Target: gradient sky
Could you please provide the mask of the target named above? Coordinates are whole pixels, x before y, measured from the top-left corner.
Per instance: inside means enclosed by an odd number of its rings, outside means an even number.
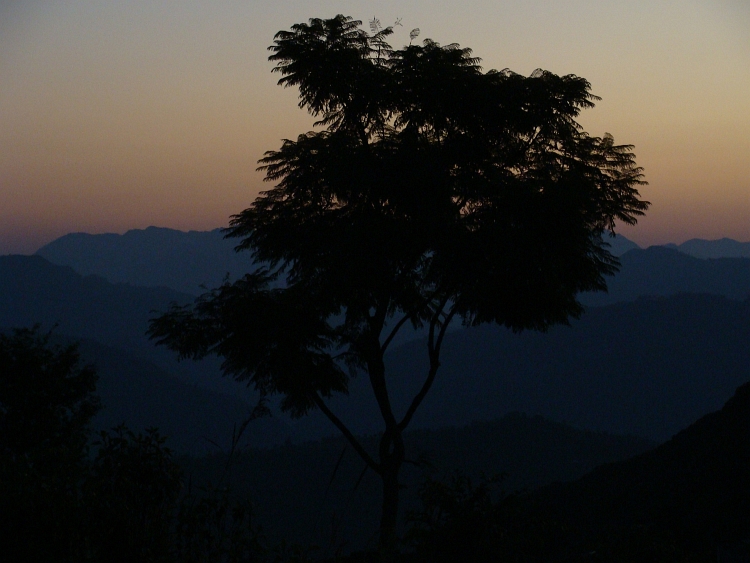
[[[419,26],[422,38],[471,47],[487,68],[507,68],[525,75],[540,67],[559,74],[576,74],[589,80],[602,101],[579,119],[591,135],[613,134],[617,142],[632,144],[650,185],[640,191],[653,206],[636,228],[623,228],[620,232],[642,245],[726,236],[750,241],[750,3],[745,0],[464,0],[338,1],[300,0],[0,0],[0,253],[27,253],[67,232],[119,232],[153,225],[183,229],[205,230],[226,225],[230,215],[248,207],[263,185],[255,164],[262,154],[311,127],[312,120],[297,108],[297,91],[278,87],[265,51],[275,32],[312,17],[331,17],[339,12],[366,21],[376,15],[384,24],[403,21],[391,41],[397,48],[408,41],[409,30]]]

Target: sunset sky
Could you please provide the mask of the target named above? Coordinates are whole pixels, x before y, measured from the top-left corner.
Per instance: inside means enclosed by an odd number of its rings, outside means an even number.
[[[696,238],[750,240],[750,3],[746,0],[457,0],[347,1],[291,0],[0,0],[0,253],[29,253],[66,232],[120,232],[152,225],[189,230],[205,230],[226,225],[230,215],[248,207],[264,184],[255,167],[264,151],[278,148],[282,138],[294,138],[311,127],[312,119],[297,108],[297,90],[279,88],[267,57],[274,33],[311,17],[332,17],[339,12],[366,21],[376,16],[385,24],[402,21],[391,41],[397,48],[408,42],[411,28],[421,28],[421,37],[471,47],[485,68],[506,68],[527,75],[537,68],[585,77],[602,101],[579,120],[591,135],[613,134],[616,142],[632,144],[649,184],[640,191],[653,206],[636,227],[620,231],[643,246]]]

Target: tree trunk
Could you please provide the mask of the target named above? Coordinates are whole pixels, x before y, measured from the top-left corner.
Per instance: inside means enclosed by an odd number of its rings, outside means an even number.
[[[398,475],[404,459],[404,446],[401,431],[397,428],[393,428],[382,435],[380,447],[381,477],[383,484],[383,496],[380,533],[380,550],[383,563],[389,563],[395,560],[397,537],[397,528],[399,499],[399,484]]]

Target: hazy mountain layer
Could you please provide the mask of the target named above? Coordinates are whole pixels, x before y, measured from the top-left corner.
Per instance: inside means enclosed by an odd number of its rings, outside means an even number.
[[[715,240],[691,239],[679,245],[671,244],[665,246],[672,247],[686,254],[700,258],[748,257],[750,257],[750,242],[739,242],[735,240],[726,238]]]
[[[644,436],[661,442],[694,420],[722,405],[737,386],[750,379],[750,302],[709,295],[680,295],[591,308],[570,327],[555,327],[545,334],[530,332],[515,334],[495,325],[453,331],[446,336],[437,380],[413,421],[415,428],[466,424],[474,420],[492,419],[514,411],[540,415],[595,430]],[[0,256],[0,326],[28,326],[38,321],[48,328],[58,321],[60,333],[94,340],[123,349],[179,377],[183,381],[252,401],[252,395],[245,386],[221,377],[217,362],[176,362],[173,352],[155,347],[144,335],[152,311],[164,311],[171,300],[191,300],[189,296],[168,290],[113,284],[94,276],[82,277],[68,268],[51,265],[40,257]],[[419,339],[395,349],[388,355],[389,384],[397,411],[403,412],[426,372],[426,346]],[[365,376],[352,380],[350,397],[335,397],[330,404],[359,434],[381,430],[381,421]],[[289,424],[294,440],[312,439],[337,433],[334,427],[319,412]]]
[[[674,249],[660,246],[653,246],[645,250],[637,249],[629,251],[620,257],[621,265],[620,273],[607,278],[608,292],[587,293],[581,296],[581,300],[586,306],[606,305],[623,301],[631,301],[640,296],[666,296],[681,293],[707,293],[726,296],[735,299],[744,299],[750,295],[750,258],[734,258],[700,259],[683,253]]]
[[[131,230],[122,235],[114,234],[102,234],[72,233],[59,238],[40,248],[36,254],[55,264],[69,266],[82,275],[97,274],[114,283],[126,283],[143,286],[162,286],[193,295],[203,293],[202,285],[211,288],[219,286],[226,277],[231,280],[237,279],[252,268],[251,254],[247,252],[237,253],[233,250],[238,240],[225,240],[221,230],[185,232],[166,228],[150,227],[143,230]]]
[[[149,427],[156,427],[168,438],[167,445],[177,452],[198,455],[231,450],[233,434],[251,411],[251,406],[245,401],[182,382],[152,363],[138,358],[123,350],[105,346],[89,339],[80,343],[81,361],[93,364],[98,373],[97,394],[101,397],[103,408],[92,424],[98,430],[108,430],[122,422],[132,430],[141,431]],[[252,422],[240,438],[239,447],[269,447],[283,442],[291,436],[288,427],[279,418],[265,418]]]
[[[92,429],[97,435],[100,430],[109,430],[121,423],[134,431],[141,431],[156,426],[167,439],[167,445],[179,454],[202,455],[230,450],[234,428],[249,416],[252,406],[243,400],[185,383],[152,363],[123,350],[104,345],[92,340],[70,338],[55,331],[52,343],[66,345],[71,342],[78,343],[81,363],[94,365],[98,378],[95,392],[101,398],[102,408],[92,421]],[[238,447],[271,447],[291,438],[290,430],[284,422],[277,418],[265,418],[252,422],[239,439]],[[0,333],[9,333],[10,329],[0,327]]]
[[[683,294],[589,309],[580,320],[550,329],[548,333],[526,332],[518,334],[494,325],[453,331],[446,336],[441,356],[441,367],[434,385],[414,418],[413,425],[424,427],[465,424],[476,419],[490,419],[514,411],[536,414],[589,429],[644,436],[662,442],[696,419],[721,407],[738,386],[750,380],[750,301],[738,301],[719,296]],[[394,350],[386,359],[396,411],[403,413],[427,372],[426,343],[415,341]],[[374,431],[378,425],[366,426],[361,421],[377,420],[377,407],[368,392],[366,378],[354,380],[349,398],[334,399],[333,408],[362,432]]]
[[[92,339],[107,345],[124,349],[155,364],[185,381],[232,394],[242,393],[245,388],[220,377],[219,362],[210,360],[202,362],[177,362],[175,354],[161,347],[157,347],[147,338],[148,320],[160,311],[166,311],[171,302],[190,303],[194,297],[164,287],[150,288],[111,283],[99,276],[82,276],[69,267],[56,266],[39,256],[0,256],[0,326],[11,327],[41,323],[46,330],[57,324],[59,332],[77,338]]]
[[[150,227],[143,230],[131,230],[123,235],[72,233],[59,238],[39,249],[36,253],[55,264],[69,266],[82,275],[98,275],[111,282],[153,287],[164,286],[191,295],[202,293],[201,285],[210,288],[218,286],[227,276],[231,281],[253,268],[250,252],[234,252],[237,241],[224,239],[221,230],[184,232],[165,228]],[[681,292],[699,292],[714,293],[734,298],[744,298],[750,291],[750,260],[698,260],[694,258],[750,257],[750,243],[741,243],[728,239],[713,241],[694,239],[677,246],[654,247],[644,250],[621,234],[613,238],[604,237],[612,253],[622,258],[622,272],[608,279],[609,293],[583,294],[582,301],[588,305],[603,305],[625,300],[632,300],[641,295],[669,295]]]
[[[69,266],[82,275],[96,274],[114,283],[127,283],[143,286],[163,286],[194,295],[202,293],[201,285],[211,288],[219,286],[226,277],[233,280],[253,269],[251,253],[245,251],[238,253],[234,250],[239,241],[235,239],[225,239],[221,229],[185,232],[166,228],[150,227],[142,230],[131,230],[122,235],[114,234],[103,234],[71,233],[58,238],[39,249],[36,253],[54,264]],[[630,250],[639,249],[638,245],[621,235],[613,238],[605,235],[604,239],[613,254],[619,256]]]

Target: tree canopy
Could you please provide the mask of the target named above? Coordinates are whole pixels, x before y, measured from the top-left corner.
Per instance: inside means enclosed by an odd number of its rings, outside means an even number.
[[[618,264],[602,238],[619,223],[634,224],[649,206],[637,193],[644,179],[629,145],[616,145],[611,135],[589,136],[575,119],[597,100],[584,78],[538,70],[526,77],[505,69],[484,71],[470,49],[427,40],[395,50],[385,41],[394,31],[373,20],[369,34],[359,21],[340,15],[330,19],[313,19],[277,33],[269,50],[282,86],[299,88],[299,106],[318,118],[316,128],[266,153],[260,167],[275,186],[258,197],[249,208],[232,217],[226,236],[239,238],[238,250],[251,250],[260,268],[234,283],[228,283],[202,296],[193,306],[174,308],[151,323],[151,336],[187,357],[222,355],[225,372],[256,387],[262,395],[281,394],[283,409],[298,417],[315,408],[321,409],[348,438],[369,466],[383,477],[385,492],[383,530],[394,527],[398,470],[404,458],[401,435],[435,379],[445,330],[456,317],[468,326],[491,322],[517,330],[546,328],[582,314],[578,292],[606,289],[605,276],[615,273]],[[408,324],[426,329],[430,366],[421,389],[405,412],[393,412],[386,385],[383,357],[394,336]],[[325,397],[347,392],[349,378],[357,372],[367,373],[385,425],[378,456],[366,452],[326,404]]]
[[[51,333],[42,333],[36,325],[32,328],[15,329],[11,334],[0,334],[0,459],[4,468],[8,465],[23,473],[30,472],[38,481],[44,475],[61,474],[61,466],[67,464],[77,465],[81,462],[88,440],[89,423],[100,407],[98,397],[94,394],[97,378],[94,367],[80,365],[77,345],[53,345],[50,341]]]
[[[56,345],[51,343],[51,334],[43,332],[37,326],[0,334],[0,527],[3,531],[3,555],[10,560],[68,560],[66,552],[77,537],[78,491],[85,472],[89,424],[99,407],[99,398],[94,394],[97,377],[93,367],[81,365],[76,345]]]

